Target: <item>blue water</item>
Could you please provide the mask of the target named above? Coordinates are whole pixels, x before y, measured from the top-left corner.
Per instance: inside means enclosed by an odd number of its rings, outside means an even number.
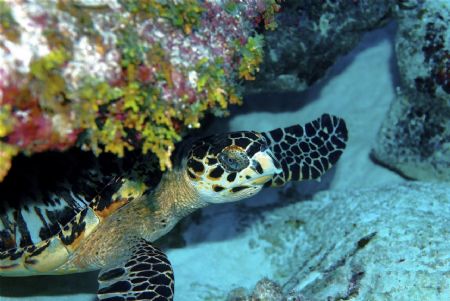
[[[267,189],[245,201],[211,206],[188,218],[171,236],[174,241],[182,242],[183,247],[176,247],[169,243],[165,244],[168,256],[173,265],[176,281],[176,301],[223,300],[229,291],[238,287],[245,287],[249,292],[261,278],[268,277],[282,284],[286,284],[295,272],[295,267],[282,266],[279,253],[269,253],[278,242],[274,236],[261,241],[255,233],[262,233],[261,221],[279,218],[270,211],[302,202],[308,202],[320,192],[352,191],[363,188],[373,188],[399,184],[408,182],[396,173],[374,163],[369,157],[379,129],[392,101],[396,98],[396,88],[400,84],[393,50],[396,25],[392,23],[380,29],[366,34],[354,50],[338,59],[326,76],[302,93],[253,95],[245,98],[244,106],[231,109],[231,117],[216,120],[206,128],[206,133],[246,130],[267,131],[272,129],[310,121],[326,112],[340,116],[346,120],[350,136],[347,148],[337,165],[319,180],[291,184],[279,189]],[[81,301],[94,300],[97,289],[97,271],[80,274],[57,276],[43,276],[23,278],[0,278],[0,301],[25,300],[72,300]],[[285,250],[291,250],[296,247],[292,245]]]

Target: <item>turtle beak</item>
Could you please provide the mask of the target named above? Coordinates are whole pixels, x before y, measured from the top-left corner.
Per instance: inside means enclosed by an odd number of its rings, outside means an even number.
[[[273,176],[282,172],[281,166],[274,156],[270,148],[260,152],[255,155],[252,160],[250,168],[254,171],[256,175],[251,182],[252,184],[259,185],[263,185],[268,181],[273,178]]]

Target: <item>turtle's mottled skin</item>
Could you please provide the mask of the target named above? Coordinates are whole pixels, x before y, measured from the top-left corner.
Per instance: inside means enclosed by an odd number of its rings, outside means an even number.
[[[145,163],[121,161],[119,166],[94,158],[76,158],[74,162],[60,162],[62,171],[74,165],[78,171],[48,178],[37,175],[30,175],[35,181],[23,183],[27,188],[11,191],[11,183],[0,184],[0,195],[6,199],[0,207],[0,276],[20,276],[46,274],[64,274],[100,269],[98,299],[103,300],[172,300],[174,292],[173,274],[169,261],[163,253],[152,245],[155,240],[164,235],[183,217],[209,204],[241,200],[257,193],[265,186],[280,186],[291,180],[295,181],[318,178],[336,162],[342,153],[347,139],[347,130],[343,119],[326,114],[304,126],[296,125],[263,133],[248,131],[219,134],[200,139],[189,146],[174,169],[164,173],[159,181],[150,181],[156,177],[146,168]]]

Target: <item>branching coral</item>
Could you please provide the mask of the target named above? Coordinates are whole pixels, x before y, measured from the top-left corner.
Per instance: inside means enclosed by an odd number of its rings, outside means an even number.
[[[263,38],[256,34],[254,28],[262,22],[266,28],[274,28],[274,14],[278,7],[274,0],[183,1],[129,0],[106,1],[102,0],[55,0],[51,1],[0,1],[0,133],[1,145],[0,156],[3,166],[8,166],[10,158],[19,151],[29,153],[54,149],[62,150],[75,145],[98,153],[106,151],[122,156],[126,150],[140,149],[145,153],[150,151],[159,158],[161,170],[171,166],[170,157],[175,142],[180,140],[186,129],[199,127],[201,118],[208,110],[222,116],[229,105],[240,103],[238,79],[252,79],[262,59]]]

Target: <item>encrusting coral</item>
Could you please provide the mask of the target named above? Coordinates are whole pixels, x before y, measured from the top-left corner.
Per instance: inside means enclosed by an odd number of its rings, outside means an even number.
[[[49,150],[63,150],[75,145],[99,153],[105,151],[122,156],[126,150],[140,149],[145,153],[149,151],[156,155],[162,169],[171,167],[170,157],[176,141],[180,140],[186,129],[199,127],[202,116],[208,111],[218,115],[225,115],[228,105],[240,103],[239,80],[252,80],[262,58],[263,39],[254,29],[263,26],[269,29],[275,27],[274,14],[279,8],[275,0],[239,0],[217,1],[100,0],[8,1],[0,0],[0,181],[7,174],[13,156],[20,152],[27,154]]]

